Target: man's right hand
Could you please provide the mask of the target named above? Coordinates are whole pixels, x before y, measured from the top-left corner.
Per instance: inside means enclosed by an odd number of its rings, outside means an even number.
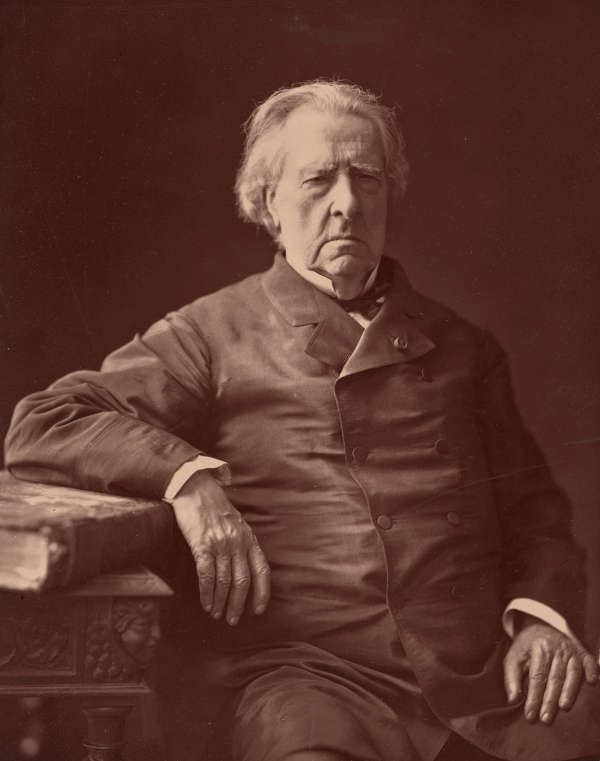
[[[255,614],[260,615],[265,610],[270,598],[270,569],[266,558],[252,530],[235,507],[230,503],[221,487],[207,470],[200,470],[191,477],[172,501],[172,505],[178,525],[193,554],[198,575],[201,605],[216,619],[220,619],[226,609],[226,620],[231,625],[235,625],[241,617],[250,587],[252,587],[252,606]]]

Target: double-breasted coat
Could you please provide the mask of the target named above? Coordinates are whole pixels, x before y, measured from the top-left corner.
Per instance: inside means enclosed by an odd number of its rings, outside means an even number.
[[[585,687],[571,715],[560,714],[553,728],[525,724],[521,707],[507,707],[502,680],[502,660],[510,643],[502,628],[503,609],[513,598],[531,598],[551,606],[578,627],[577,597],[582,589],[580,556],[571,539],[569,505],[553,482],[538,448],[524,428],[514,402],[506,359],[494,339],[445,307],[415,292],[398,266],[383,308],[364,331],[337,303],[305,281],[278,255],[272,269],[202,298],[167,317],[106,359],[101,372],[77,372],[19,403],[7,441],[7,464],[16,476],[104,491],[161,497],[175,469],[201,451],[229,462],[233,473],[227,495],[252,526],[273,570],[273,600],[264,618],[245,617],[229,637],[233,648],[269,647],[269,643],[300,640],[322,646],[346,658],[377,666],[379,621],[393,622],[402,654],[436,719],[499,757],[542,761],[571,758],[598,750],[600,731],[590,712],[592,689]]]

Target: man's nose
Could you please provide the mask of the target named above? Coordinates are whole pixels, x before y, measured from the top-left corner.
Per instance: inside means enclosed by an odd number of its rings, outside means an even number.
[[[359,199],[350,176],[344,173],[340,173],[337,177],[332,189],[331,214],[335,216],[342,216],[348,219],[354,218],[360,209]]]

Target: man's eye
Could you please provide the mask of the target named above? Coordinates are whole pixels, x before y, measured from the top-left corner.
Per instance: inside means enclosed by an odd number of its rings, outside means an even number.
[[[316,175],[305,179],[302,184],[309,187],[313,186],[317,186],[325,183],[328,179],[327,175]]]
[[[380,180],[378,176],[376,175],[365,172],[358,173],[358,178],[361,182],[375,185],[379,184]]]

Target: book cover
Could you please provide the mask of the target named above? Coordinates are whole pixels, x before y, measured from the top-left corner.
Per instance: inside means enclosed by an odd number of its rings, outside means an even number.
[[[101,573],[154,560],[167,553],[171,546],[175,525],[171,507],[166,502],[111,495],[57,486],[20,481],[3,471],[0,475],[0,589],[35,592],[77,583]]]

